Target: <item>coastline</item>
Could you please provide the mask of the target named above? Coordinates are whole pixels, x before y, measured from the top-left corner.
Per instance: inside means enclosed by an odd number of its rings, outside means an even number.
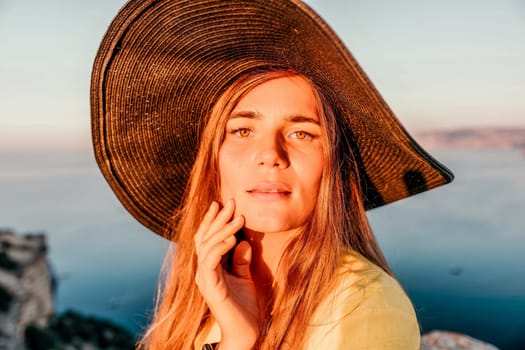
[[[134,336],[117,323],[69,310],[60,314],[55,313],[53,300],[57,286],[57,279],[50,266],[47,255],[47,243],[45,234],[34,234],[18,235],[8,230],[0,230],[0,294],[2,298],[0,305],[0,324],[4,331],[0,336],[0,348],[9,350],[23,347],[27,349],[61,349],[69,347],[82,349],[86,347],[93,349],[132,349],[136,340]],[[434,331],[422,335],[421,350],[442,350],[469,349],[498,350],[494,346],[463,334],[447,331]]]

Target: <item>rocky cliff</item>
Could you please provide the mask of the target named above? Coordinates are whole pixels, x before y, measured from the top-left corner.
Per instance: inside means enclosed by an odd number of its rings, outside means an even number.
[[[42,234],[16,235],[8,230],[0,230],[0,350],[46,350],[50,349],[59,350],[96,350],[100,349],[113,350],[123,350],[134,349],[134,338],[130,333],[118,326],[105,320],[85,316],[73,311],[67,311],[59,315],[55,314],[53,308],[53,296],[56,283],[47,259],[46,237]]]
[[[31,323],[44,327],[48,318],[53,312],[53,288],[54,282],[47,260],[47,248],[44,234],[39,234],[19,236],[5,230],[0,232],[0,349],[13,350],[23,347],[25,329]]]
[[[433,130],[414,133],[415,139],[424,147],[432,149],[441,148],[486,149],[484,148],[501,149],[518,149],[525,150],[525,127],[507,128],[490,128],[467,128],[448,130]]]
[[[495,346],[478,340],[465,335],[446,331],[433,331],[423,336],[422,339],[421,350],[499,350]]]

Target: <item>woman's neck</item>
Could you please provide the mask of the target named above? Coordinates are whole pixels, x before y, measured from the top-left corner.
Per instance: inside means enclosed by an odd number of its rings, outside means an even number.
[[[252,252],[251,273],[256,286],[259,300],[261,304],[266,305],[274,299],[275,295],[283,286],[284,278],[279,272],[279,266],[284,250],[291,239],[297,234],[298,230],[294,230],[276,233],[263,233],[249,230],[245,228],[245,237],[252,247]]]

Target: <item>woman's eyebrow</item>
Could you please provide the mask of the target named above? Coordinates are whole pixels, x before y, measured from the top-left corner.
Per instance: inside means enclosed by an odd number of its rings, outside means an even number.
[[[239,112],[235,112],[231,114],[230,115],[228,119],[242,118],[257,119],[262,119],[261,115],[259,113],[251,111],[241,111]]]
[[[298,123],[310,123],[320,125],[319,119],[302,115],[291,115],[284,118],[285,122]],[[241,118],[256,119],[262,119],[262,117],[259,113],[252,111],[241,111],[233,113],[229,116],[229,119]]]
[[[288,122],[301,123],[312,123],[318,125],[320,125],[320,123],[319,119],[305,116],[301,115],[294,115],[287,117],[284,119]]]

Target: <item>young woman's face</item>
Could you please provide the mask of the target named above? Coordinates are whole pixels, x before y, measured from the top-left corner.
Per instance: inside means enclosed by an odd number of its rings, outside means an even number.
[[[224,141],[219,152],[219,164],[222,202],[234,198],[236,205],[235,215],[244,215],[246,228],[266,233],[287,231],[301,227],[309,218],[315,205],[321,178],[323,165],[323,151],[322,146],[325,135],[321,128],[314,93],[310,84],[299,76],[277,78],[263,83],[250,91],[240,100],[227,121]]]

